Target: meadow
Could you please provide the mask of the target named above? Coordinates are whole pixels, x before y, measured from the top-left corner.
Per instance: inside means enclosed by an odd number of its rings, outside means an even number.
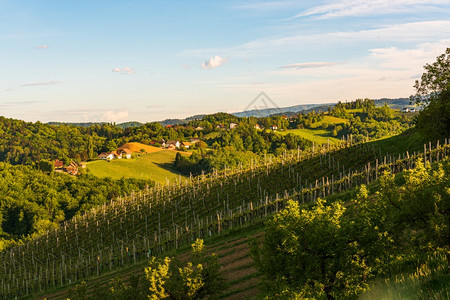
[[[115,179],[119,179],[123,177],[128,178],[136,178],[140,179],[151,180],[162,183],[171,182],[183,175],[181,175],[174,170],[173,165],[177,151],[167,150],[161,150],[161,151],[150,153],[135,153],[133,159],[124,159],[108,161],[104,160],[95,160],[87,163],[87,171],[100,178],[109,177]],[[184,155],[189,155],[186,153],[180,152]]]

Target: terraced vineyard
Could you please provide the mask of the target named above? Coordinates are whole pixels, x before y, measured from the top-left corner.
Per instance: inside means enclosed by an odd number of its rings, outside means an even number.
[[[378,149],[363,144],[351,146],[340,145],[329,149],[325,146],[304,152],[298,151],[290,152],[279,158],[267,157],[254,161],[249,169],[238,168],[187,179],[180,178],[177,182],[167,186],[158,186],[127,197],[111,200],[110,204],[99,207],[82,216],[65,223],[58,229],[1,253],[0,284],[2,298],[19,297],[55,288],[146,260],[151,256],[162,254],[191,242],[197,238],[205,238],[258,220],[281,209],[288,197],[305,202],[375,180],[384,169],[389,168],[395,173],[412,167],[419,157],[433,162],[449,155],[449,146],[446,141],[443,145],[424,145],[425,153],[410,153],[382,156]]]

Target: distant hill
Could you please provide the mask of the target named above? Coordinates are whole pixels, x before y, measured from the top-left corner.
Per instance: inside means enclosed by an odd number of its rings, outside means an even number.
[[[99,125],[101,126],[103,124],[111,124],[107,122],[47,122],[47,124],[52,125],[70,125],[84,127],[88,127],[94,125]]]
[[[133,127],[138,127],[143,125],[144,124],[136,121],[129,121],[131,122],[126,122],[118,124],[116,124],[116,126],[124,129],[126,128]]]
[[[233,113],[232,114],[238,117],[248,117],[252,116],[257,117],[265,117],[273,115],[278,115],[286,113],[295,113],[316,107],[325,105],[323,104],[301,104],[303,105],[298,105],[294,106],[278,108],[272,108],[256,109],[239,112]],[[329,105],[333,105],[331,102]]]
[[[305,104],[278,108],[278,107],[259,109],[255,109],[232,113],[232,115],[239,117],[262,117],[282,115],[291,116],[301,112],[307,113],[313,110],[317,111],[327,111],[329,107],[334,107],[335,103],[320,103],[316,104]],[[409,98],[396,98],[392,99],[388,98],[374,99],[376,106],[383,106],[386,102],[392,109],[401,109],[405,107],[415,107],[409,102]],[[200,114],[191,116],[184,119],[167,119],[156,122],[163,126],[172,125],[180,125],[188,123],[189,121],[202,119],[207,114]],[[63,122],[49,122],[46,124],[55,125],[72,125],[86,127],[93,125],[111,124],[107,122],[81,122],[77,123]],[[138,127],[144,124],[136,121],[130,121],[114,125],[121,128]]]
[[[290,107],[286,107],[278,109],[280,111],[269,115],[270,116],[284,115],[289,116],[295,115],[299,112],[308,113],[313,110],[317,112],[322,111],[327,111],[329,107],[334,107],[336,103],[326,103],[328,104],[323,104],[309,105],[310,107],[305,106],[309,106],[304,104],[305,108],[301,110],[296,109],[302,107],[302,105]],[[409,98],[397,98],[393,99],[387,98],[380,99],[374,99],[375,106],[379,107],[387,103],[390,108],[395,109],[401,109],[405,107],[414,107],[414,105],[409,103]]]
[[[136,142],[129,142],[131,143],[127,143],[119,147],[118,149],[128,149],[133,152],[141,152],[142,148],[146,153],[150,153],[162,151],[164,149],[157,147],[151,146]]]
[[[53,125],[70,125],[84,127],[88,127],[93,125],[97,125],[101,126],[103,124],[112,124],[109,122],[49,122],[46,124]],[[115,126],[125,129],[125,128],[134,127],[138,127],[144,124],[136,121],[128,121],[130,122],[118,123],[120,124],[115,124]]]

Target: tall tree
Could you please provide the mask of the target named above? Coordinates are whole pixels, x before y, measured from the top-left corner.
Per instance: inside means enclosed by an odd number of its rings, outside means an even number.
[[[422,75],[421,80],[416,80],[415,84],[416,94],[409,98],[417,104],[424,104],[425,108],[420,113],[417,119],[417,128],[424,134],[434,138],[447,137],[450,132],[450,59],[450,48],[447,48],[444,54],[437,57],[435,62],[424,66],[425,71]]]

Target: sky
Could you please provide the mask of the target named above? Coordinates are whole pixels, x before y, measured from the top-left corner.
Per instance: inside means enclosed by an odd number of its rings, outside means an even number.
[[[431,63],[450,46],[450,0],[407,0],[237,1],[104,0],[53,1],[39,0],[0,0],[0,115],[28,121],[98,122],[155,121],[170,118],[183,118],[197,114],[242,111],[263,91],[280,107],[314,103],[326,103],[367,98],[371,99],[408,97],[414,93],[413,82],[421,77],[425,63]],[[256,100],[251,108],[263,108]]]

